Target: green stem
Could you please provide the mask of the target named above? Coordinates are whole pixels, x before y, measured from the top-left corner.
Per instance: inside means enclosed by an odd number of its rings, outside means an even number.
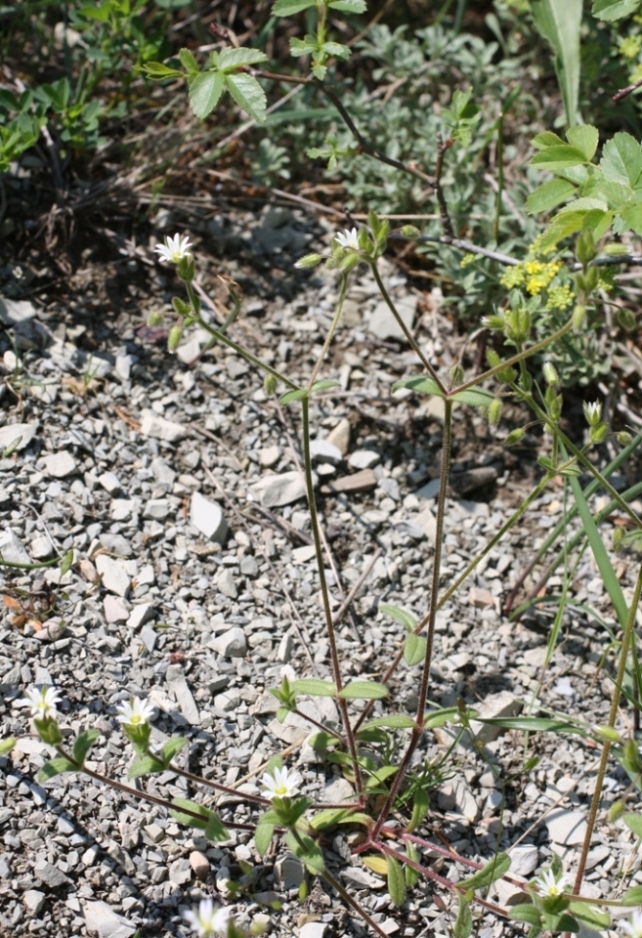
[[[328,350],[340,320],[342,309],[346,294],[348,282],[347,274],[343,274],[342,277],[340,294],[335,313],[322,350],[313,369],[311,376],[308,383],[308,389],[311,389],[316,379],[319,370]]]
[[[631,644],[634,639],[634,633],[637,610],[642,590],[642,565],[638,575],[622,639],[618,667],[608,721],[608,727],[614,730],[626,668],[626,662]],[[594,789],[585,836],[574,886],[574,893],[578,893],[581,888],[587,858],[590,848],[598,811],[611,745],[610,740],[605,739]]]

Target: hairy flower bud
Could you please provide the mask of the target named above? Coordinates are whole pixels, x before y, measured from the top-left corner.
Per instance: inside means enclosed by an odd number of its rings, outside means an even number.
[[[178,347],[182,337],[183,329],[182,325],[176,324],[171,329],[168,336],[167,346],[170,353],[174,353]]]

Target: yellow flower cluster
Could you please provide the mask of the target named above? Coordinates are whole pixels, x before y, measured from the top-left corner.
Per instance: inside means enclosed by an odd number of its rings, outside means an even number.
[[[542,262],[538,260],[527,260],[524,265],[526,290],[532,295],[537,295],[547,288],[555,276],[562,265],[560,262]]]
[[[548,291],[546,306],[546,310],[565,310],[573,304],[574,300],[574,294],[571,288],[568,284],[557,286],[553,286]]]

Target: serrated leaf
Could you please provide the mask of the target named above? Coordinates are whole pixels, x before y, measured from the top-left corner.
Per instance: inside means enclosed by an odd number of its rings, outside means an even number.
[[[424,636],[411,633],[407,637],[404,646],[404,659],[409,666],[414,666],[424,661],[427,647],[427,642]]]
[[[351,51],[349,47],[333,41],[330,41],[323,43],[322,50],[325,54],[342,59],[347,59],[351,56]]]
[[[565,145],[563,139],[553,132],[551,131],[545,131],[535,136],[531,142],[534,147],[540,150],[559,145]]]
[[[618,19],[628,16],[636,12],[640,4],[640,0],[594,0],[592,8],[593,15],[605,21],[611,22]]]
[[[622,816],[622,820],[637,837],[642,837],[642,815],[633,813],[627,813]]]
[[[264,816],[258,821],[254,836],[255,847],[260,856],[265,855],[270,845],[276,827],[276,823],[269,820]]]
[[[87,754],[100,735],[100,731],[94,729],[85,731],[78,736],[74,743],[72,752],[73,757],[80,766],[83,765]]]
[[[525,922],[534,926],[539,926],[541,922],[541,913],[533,904],[527,903],[514,905],[508,908],[508,913],[511,919],[522,922]]]
[[[382,727],[392,729],[405,729],[414,727],[415,723],[414,719],[408,715],[404,714],[391,714],[389,715],[376,718],[364,725],[363,729],[378,727]]]
[[[165,770],[165,765],[161,760],[150,755],[147,755],[135,760],[130,767],[128,771],[128,778],[133,779],[145,775],[161,772]]]
[[[486,887],[502,877],[509,870],[511,863],[511,859],[509,855],[505,853],[500,853],[491,860],[487,865],[472,876],[461,881],[460,885],[467,889],[475,890]]]
[[[77,771],[76,766],[70,760],[65,757],[57,757],[45,763],[38,773],[37,778],[38,782],[44,782],[56,776],[65,772],[72,772]]]
[[[625,906],[635,906],[642,905],[642,886],[635,886],[626,891],[621,900]]]
[[[307,694],[311,696],[332,697],[336,697],[336,684],[331,681],[313,678],[305,678],[299,680],[293,681],[290,686],[294,694]]]
[[[469,938],[472,931],[472,916],[468,902],[461,896],[459,898],[459,905],[457,917],[452,930],[453,938]]]
[[[9,754],[15,746],[17,741],[16,737],[8,737],[0,741],[0,757],[3,757]]]
[[[186,48],[181,48],[178,53],[178,57],[181,63],[188,73],[199,73],[199,67],[198,62],[192,52]]]
[[[428,790],[424,788],[417,788],[413,794],[413,805],[411,817],[405,831],[409,833],[416,829],[426,816],[430,805],[430,798]]]
[[[218,56],[218,68],[223,71],[230,69],[253,65],[267,60],[267,55],[258,49],[240,47],[238,48],[227,48],[220,52]]]
[[[394,856],[387,855],[387,885],[389,896],[394,906],[401,906],[405,900],[406,894],[406,884],[401,866]]]
[[[287,406],[294,402],[309,397],[309,392],[307,388],[305,389],[298,389],[289,391],[283,394],[279,399],[279,403],[283,406]]]
[[[531,159],[531,165],[536,166],[540,169],[544,169],[552,171],[583,164],[587,162],[583,153],[579,150],[567,144],[564,144],[547,148],[542,150]]]
[[[634,231],[638,235],[642,234],[642,204],[637,204],[626,208],[620,212],[621,217],[628,227]]]
[[[591,161],[596,151],[599,139],[599,133],[596,127],[586,124],[573,126],[569,128],[566,134],[569,143],[575,148],[583,153],[587,161]]]
[[[225,84],[227,89],[237,105],[253,119],[259,123],[265,123],[267,101],[265,93],[256,78],[248,74],[243,73],[225,74]]]
[[[198,75],[189,85],[189,99],[191,108],[196,117],[203,119],[209,115],[220,99],[225,89],[225,80],[223,74],[219,72],[206,72]]]
[[[549,211],[569,198],[575,193],[576,187],[571,183],[563,179],[555,178],[544,183],[534,190],[528,198],[526,202],[526,208],[527,212],[533,214],[539,212]]]
[[[163,746],[161,752],[161,757],[165,764],[167,766],[178,752],[181,751],[188,742],[187,738],[181,737],[171,737]]]
[[[272,8],[272,14],[276,16],[290,16],[316,5],[316,0],[276,0]]]
[[[366,0],[330,0],[328,6],[332,9],[342,12],[358,14],[366,12],[367,8]]]
[[[383,684],[372,681],[354,681],[344,687],[339,694],[339,697],[346,699],[360,699],[365,700],[382,699],[388,695],[388,690]]]
[[[632,187],[637,183],[642,172],[642,150],[637,140],[628,133],[619,132],[606,142],[603,148],[600,166],[606,179],[623,183]]]
[[[388,869],[387,863],[384,857],[377,855],[369,855],[361,857],[362,862],[374,873],[382,877],[386,877]]]
[[[413,631],[417,627],[418,621],[411,613],[400,607],[386,604],[379,605],[379,610],[385,614],[390,616],[401,623],[407,631]]]

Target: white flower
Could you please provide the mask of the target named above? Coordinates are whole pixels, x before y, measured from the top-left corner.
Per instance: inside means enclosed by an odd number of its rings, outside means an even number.
[[[226,936],[228,921],[231,914],[231,908],[225,907],[215,908],[211,899],[208,898],[200,901],[197,911],[189,911],[182,914],[191,927],[196,931],[199,938],[207,938],[207,936],[217,935]]]
[[[340,247],[356,250],[360,249],[358,237],[358,231],[356,227],[354,227],[350,230],[346,229],[342,232],[340,232],[335,235],[335,239]]]
[[[600,422],[602,414],[602,406],[601,402],[597,401],[592,403],[584,403],[583,408],[586,419],[590,426],[595,426]]]
[[[151,704],[144,700],[134,696],[129,702],[119,704],[117,708],[117,720],[123,724],[131,726],[136,726],[149,723],[153,715],[154,710]]]
[[[269,799],[291,797],[295,794],[302,780],[300,776],[297,772],[289,772],[287,768],[275,768],[272,774],[265,773],[262,778],[263,790],[263,796]]]
[[[173,237],[166,236],[164,244],[157,244],[154,249],[160,256],[161,260],[174,264],[178,264],[183,259],[193,257],[189,249],[192,245],[187,236],[177,234]]]
[[[26,690],[26,697],[19,701],[31,707],[31,716],[35,718],[40,719],[53,716],[56,711],[56,706],[61,697],[61,693],[51,686],[44,685],[39,688],[38,686],[33,686]]]
[[[539,889],[540,893],[550,897],[557,897],[569,890],[569,884],[565,876],[557,877],[552,870],[548,870],[541,874],[535,882]]]
[[[632,913],[630,921],[620,923],[624,931],[631,938],[642,938],[642,910],[637,910]]]

